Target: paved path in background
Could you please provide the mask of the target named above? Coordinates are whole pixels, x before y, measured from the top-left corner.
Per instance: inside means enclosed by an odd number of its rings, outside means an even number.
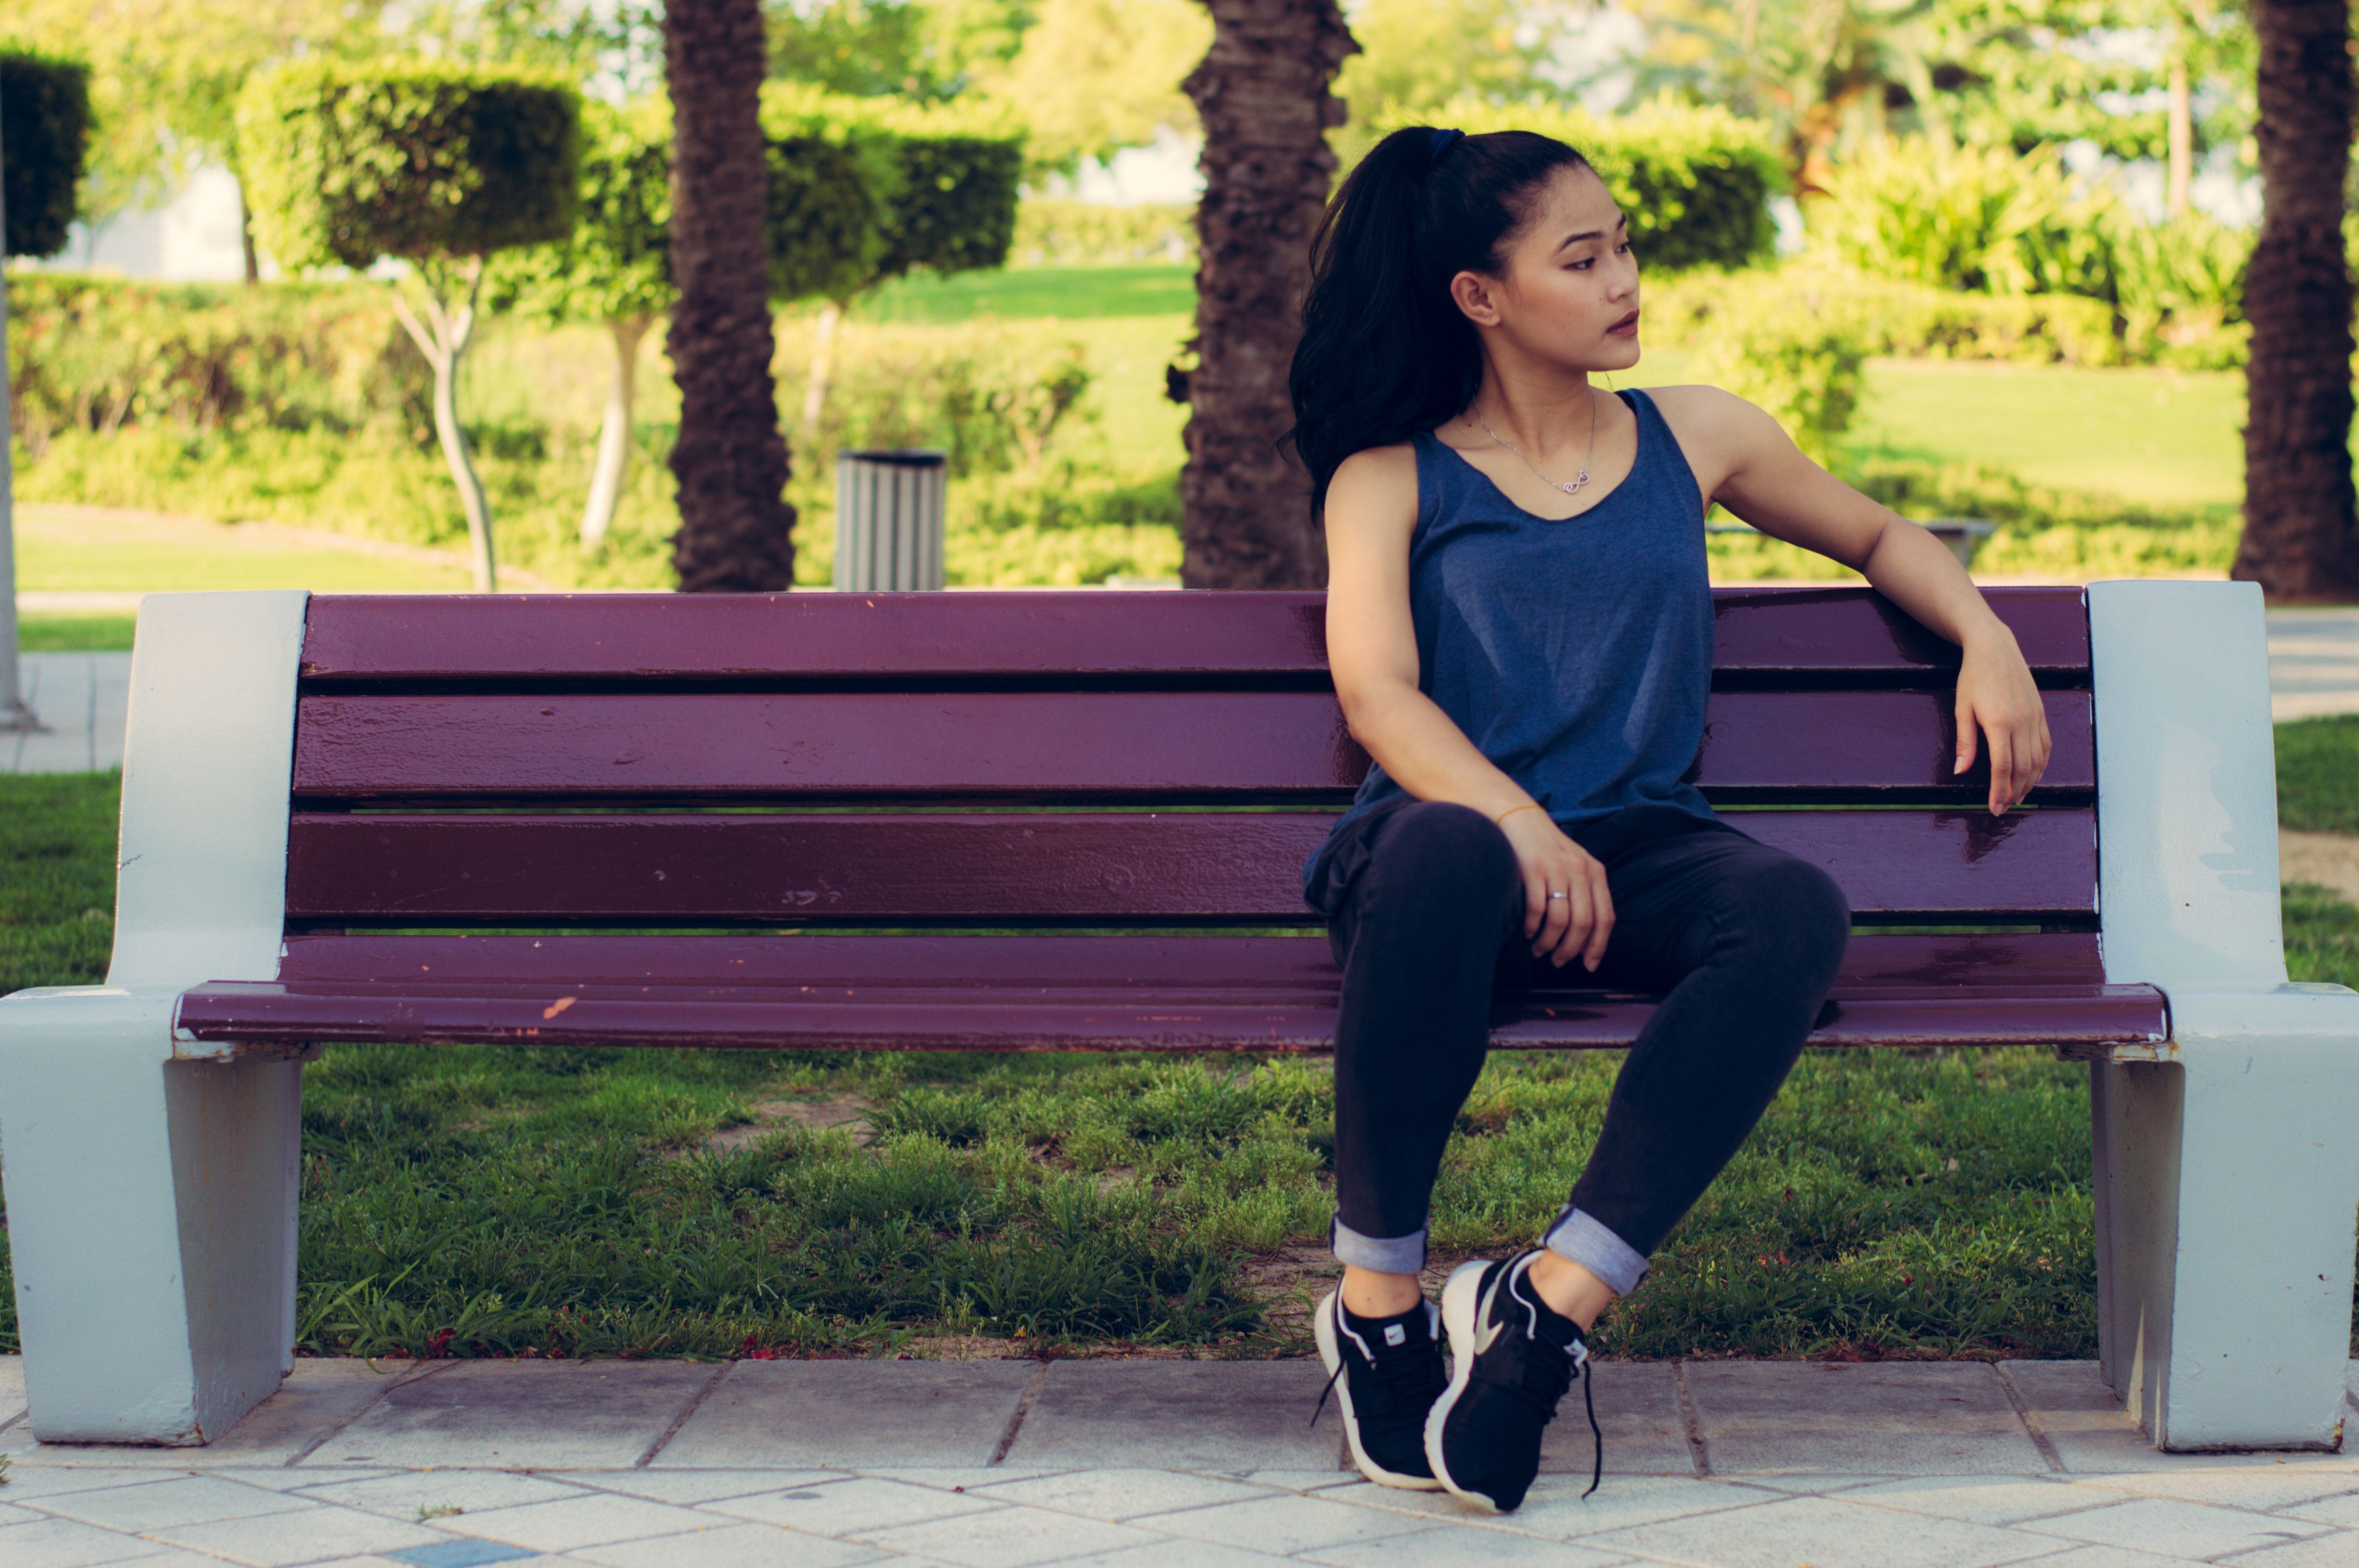
[[[446,1568],[511,1560],[636,1568],[955,1564],[960,1568],[1274,1568],[1278,1565],[1684,1563],[1691,1568],[2183,1568],[2192,1561],[2256,1568],[2351,1568],[2359,1563],[2359,1454],[2164,1455],[2145,1444],[2086,1363],[1608,1363],[1596,1372],[1608,1476],[1587,1502],[1588,1435],[1576,1411],[1549,1430],[1544,1476],[1518,1513],[1475,1517],[1448,1497],[1375,1488],[1344,1466],[1334,1417],[1309,1423],[1322,1378],[1315,1362],[587,1362],[300,1363],[286,1389],[208,1449],[45,1447],[26,1435],[17,1366],[0,1358],[0,1451],[15,1460],[0,1495],[0,1563],[15,1568],[329,1563]],[[2346,1393],[2359,1426],[2359,1362]]]

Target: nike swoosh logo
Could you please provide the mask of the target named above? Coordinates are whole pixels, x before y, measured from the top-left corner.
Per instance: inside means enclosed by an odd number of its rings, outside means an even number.
[[[1479,1302],[1474,1337],[1474,1354],[1478,1357],[1487,1352],[1504,1330],[1504,1324],[1496,1320],[1494,1312],[1499,1283],[1495,1281]]]

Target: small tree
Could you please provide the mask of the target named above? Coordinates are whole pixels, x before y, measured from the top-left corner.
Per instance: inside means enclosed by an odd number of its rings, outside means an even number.
[[[763,92],[764,124],[773,140],[772,223],[774,298],[823,297],[801,420],[806,430],[817,428],[832,372],[832,341],[842,313],[858,296],[919,266],[941,274],[1002,266],[1012,243],[1024,157],[1022,135],[993,117],[887,100],[853,98],[775,82]],[[781,168],[808,157],[814,171],[826,166],[820,148],[834,147],[866,186],[871,238],[854,243],[859,203],[846,196],[819,229],[799,220],[801,198],[781,185]],[[808,260],[788,261],[789,247],[813,252]]]
[[[410,276],[393,283],[394,311],[433,369],[436,432],[466,513],[478,592],[497,591],[492,520],[455,407],[457,375],[473,330],[486,257],[504,249],[554,240],[571,232],[579,206],[580,101],[573,90],[525,77],[425,64],[379,66],[307,61],[256,77],[240,98],[238,123],[240,154],[260,239],[284,265],[366,267],[387,256],[409,263]]]
[[[20,694],[13,542],[12,406],[8,394],[5,256],[16,254],[50,255],[63,248],[72,220],[90,135],[88,72],[79,64],[21,52],[0,52],[0,730],[31,729],[38,722]]]
[[[604,324],[611,337],[614,359],[589,496],[579,529],[582,546],[592,549],[603,539],[614,515],[627,468],[632,440],[636,359],[646,333],[675,299],[669,258],[670,117],[663,101],[651,99],[622,111],[598,103],[584,103],[580,223],[570,235],[552,243],[504,253],[493,265],[490,285],[495,304],[511,303],[550,322],[590,319]]]

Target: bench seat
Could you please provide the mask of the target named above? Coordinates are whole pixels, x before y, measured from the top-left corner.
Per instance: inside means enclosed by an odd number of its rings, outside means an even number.
[[[643,937],[296,937],[277,982],[201,984],[179,999],[175,1031],[192,1044],[299,1046],[316,1041],[795,1049],[1212,1051],[1317,1052],[1332,1048],[1338,977],[1324,938],[1186,936]],[[1866,935],[1856,939],[1812,1044],[1821,1047],[2049,1044],[2070,1057],[2149,1059],[2169,1041],[2168,1005],[2157,987],[2105,984],[2092,933],[2006,936]],[[1654,1009],[1650,999],[1570,987],[1503,995],[1493,1038],[1501,1048],[1581,1049],[1627,1046]]]

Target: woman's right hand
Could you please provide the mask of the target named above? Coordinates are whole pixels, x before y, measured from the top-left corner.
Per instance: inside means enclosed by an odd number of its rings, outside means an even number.
[[[1593,973],[1603,960],[1614,920],[1605,868],[1562,832],[1542,809],[1516,809],[1498,821],[1516,855],[1525,881],[1527,906],[1524,932],[1535,956],[1546,956],[1560,968],[1577,956]]]

